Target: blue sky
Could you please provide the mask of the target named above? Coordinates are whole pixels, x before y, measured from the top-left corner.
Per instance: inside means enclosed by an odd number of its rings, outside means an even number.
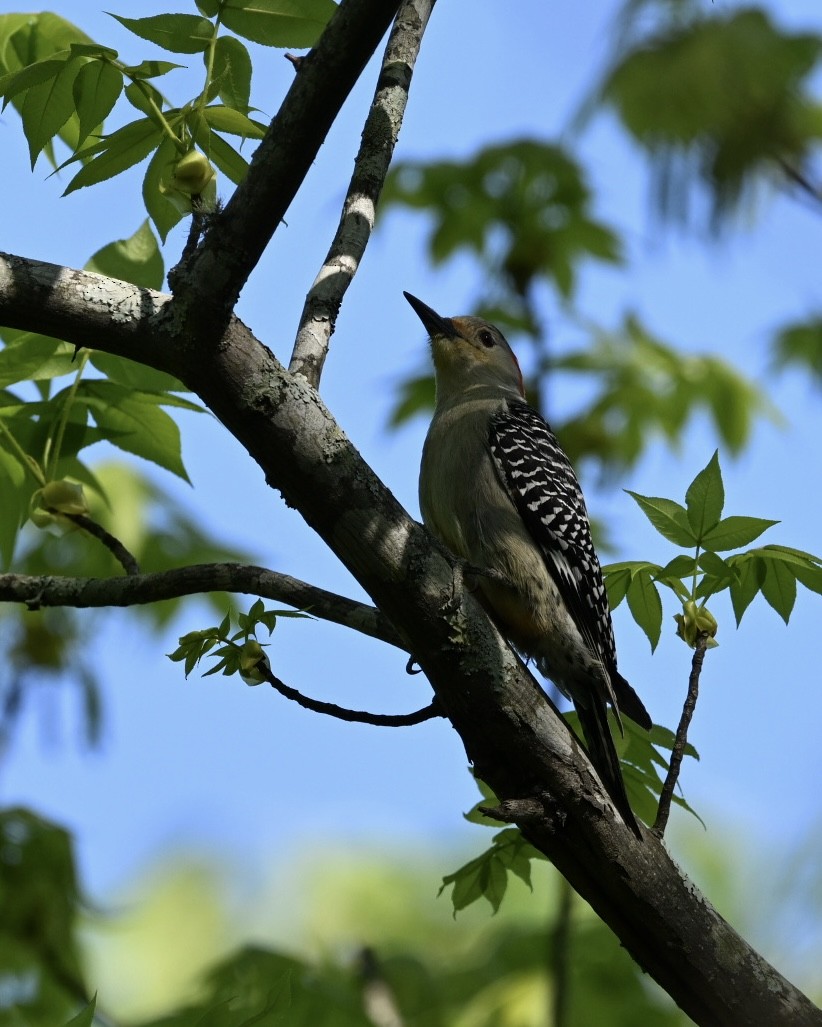
[[[92,896],[100,900],[149,861],[178,846],[209,846],[242,859],[251,871],[329,840],[479,848],[487,839],[460,818],[476,799],[460,740],[442,721],[400,731],[345,725],[307,713],[266,690],[219,677],[188,679],[165,658],[179,635],[214,620],[192,605],[160,641],[119,610],[96,621],[95,666],[105,685],[106,732],[101,750],[87,755],[74,743],[79,712],[74,697],[45,687],[32,701],[3,769],[1,800],[29,805],[75,830],[83,877]],[[762,384],[786,419],[783,427],[760,422],[751,449],[736,461],[722,452],[728,511],[782,520],[764,539],[820,553],[820,398],[801,376],[770,371],[767,343],[773,328],[819,309],[819,212],[764,190],[737,228],[719,242],[661,226],[649,213],[647,176],[637,154],[609,117],[599,116],[575,144],[596,190],[596,214],[626,235],[628,269],[584,268],[578,307],[608,327],[635,309],[654,332],[689,351],[720,353]],[[711,830],[739,823],[759,845],[804,837],[820,820],[820,676],[817,646],[822,600],[801,590],[789,630],[759,599],[736,632],[729,604],[717,603],[721,646],[708,654],[692,737],[703,758],[684,772],[684,790]],[[443,1],[435,11],[417,68],[397,158],[426,159],[469,156],[482,144],[530,135],[553,137],[562,132],[608,48],[615,3]],[[384,430],[396,383],[428,359],[421,326],[401,295],[406,288],[446,315],[467,313],[482,295],[482,278],[466,259],[433,270],[425,261],[423,220],[392,212],[381,224],[342,310],[322,386],[324,400],[366,458],[416,517],[416,482],[424,422],[390,435]],[[363,593],[294,512],[286,509],[238,444],[210,418],[185,415],[184,456],[195,489],[163,477],[162,484],[201,516],[211,531],[250,550],[261,563],[351,596]],[[302,304],[334,229],[376,76],[372,63],[333,129],[301,193],[241,297],[238,314],[281,359],[287,359]],[[0,149],[4,187],[3,250],[80,267],[97,248],[135,232],[142,219],[138,172],[66,197],[42,160],[32,176],[17,117],[9,108],[0,120]],[[295,688],[348,706],[383,711],[409,711],[430,701],[425,680],[404,675],[404,655],[332,626],[287,620],[276,631],[269,654],[276,673]],[[674,726],[684,696],[690,653],[673,635],[673,607],[666,609],[663,640],[655,655],[623,608],[615,616],[620,665],[658,722]],[[642,493],[679,497],[716,445],[706,423],[695,419],[678,454],[658,443],[620,485]],[[584,480],[592,513],[610,523],[619,558],[668,559],[667,547],[620,488],[602,492]],[[132,62],[159,54],[86,2],[50,6]],[[294,73],[279,52],[258,50],[252,101],[271,115]],[[774,3],[781,24],[822,30],[817,0]],[[559,347],[579,344],[580,333],[548,296],[544,307]],[[185,237],[178,227],[166,248],[166,265],[174,263]],[[558,409],[572,409],[579,393],[554,389]],[[165,5],[144,2],[140,14],[160,13]],[[129,5],[114,3],[114,13],[134,14]]]

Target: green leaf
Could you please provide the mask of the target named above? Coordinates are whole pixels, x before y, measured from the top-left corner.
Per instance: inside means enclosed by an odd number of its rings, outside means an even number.
[[[696,545],[696,539],[690,527],[687,512],[681,505],[671,500],[659,497],[649,497],[625,490],[637,503],[659,533],[669,541],[680,546],[691,547]]]
[[[686,492],[686,503],[689,523],[699,542],[704,533],[717,524],[721,516],[725,498],[717,449],[705,468],[697,474]]]
[[[185,480],[189,480],[181,459],[181,448],[179,428],[172,418],[157,405],[156,397],[133,392],[111,382],[86,380],[81,382],[77,391],[77,401],[86,405],[99,428],[105,433],[109,442],[123,450],[148,460],[170,471]]]
[[[187,391],[186,387],[171,375],[128,359],[93,350],[90,359],[91,364],[112,381],[136,391],[159,393],[170,391]]]
[[[63,1027],[92,1027],[94,1022],[96,1005],[96,993],[85,1007],[79,1012],[63,1025]]]
[[[32,169],[40,153],[46,145],[63,126],[75,110],[73,85],[81,66],[79,59],[67,60],[56,76],[28,89],[23,100],[21,111],[24,130],[29,146]]]
[[[111,243],[96,252],[85,265],[86,270],[122,280],[138,286],[157,290],[161,288],[164,277],[164,263],[155,237],[146,219],[131,237]]]
[[[337,6],[330,0],[228,0],[221,7],[221,22],[238,35],[264,45],[279,47],[308,48],[314,46]]]
[[[224,35],[218,37],[214,48],[213,63],[213,82],[218,94],[227,107],[246,112],[249,106],[252,71],[252,62],[247,49],[239,40],[231,36]]]
[[[250,119],[244,114],[228,106],[213,105],[205,108],[202,113],[210,127],[215,130],[246,137],[260,139],[265,135],[266,130],[265,126]]]
[[[122,69],[126,75],[133,79],[149,79],[162,76],[174,70],[185,66],[166,61],[152,60],[144,60],[138,65],[130,66],[126,66]]]
[[[796,578],[789,566],[784,563],[776,561],[769,561],[766,566],[766,572],[761,587],[762,593],[766,600],[787,624],[796,599]]]
[[[212,22],[196,15],[182,14],[163,14],[144,18],[132,19],[110,14],[127,29],[139,37],[154,43],[167,50],[177,53],[196,53],[204,51],[213,37],[215,29]]]
[[[697,565],[694,557],[684,554],[680,554],[675,557],[666,565],[662,567],[658,575],[658,579],[673,577],[681,579],[692,575]]]
[[[73,89],[74,102],[79,121],[78,146],[85,140],[89,134],[104,122],[113,108],[123,88],[123,78],[121,72],[108,61],[94,60],[82,66],[74,82]]]
[[[707,551],[718,552],[736,549],[749,544],[757,538],[770,527],[780,522],[760,518],[740,516],[731,516],[722,520],[705,534],[701,540],[701,544]]]
[[[3,110],[13,97],[32,87],[49,81],[57,76],[64,68],[71,55],[71,50],[65,49],[26,66],[19,70],[8,72],[0,77],[0,94],[4,97]]]
[[[19,382],[29,380],[40,381],[70,373],[73,368],[72,361],[74,347],[60,340],[31,333],[22,333],[15,339],[0,350],[0,388]]]
[[[130,123],[111,134],[102,141],[103,149],[78,172],[66,187],[63,195],[67,195],[81,188],[101,182],[117,175],[143,160],[159,143],[162,137],[161,131],[150,118],[143,118]]]
[[[736,573],[733,567],[714,552],[704,552],[699,559],[699,566],[708,574],[728,584],[736,578]]]
[[[734,608],[734,615],[737,619],[738,628],[745,612],[751,604],[764,579],[765,571],[764,562],[756,557],[749,558],[747,555],[742,557],[731,557],[731,563],[737,574],[736,580],[731,582],[731,602]]]
[[[0,563],[4,569],[10,566],[19,529],[28,512],[28,500],[34,489],[33,479],[29,479],[27,472],[17,457],[5,448],[7,441],[0,432],[0,492],[4,500],[0,504]]]
[[[626,568],[622,568],[612,569],[608,567],[603,567],[603,572],[609,603],[612,609],[616,609],[627,595],[628,588],[632,579],[632,574],[630,570]]]
[[[633,577],[627,591],[627,602],[632,615],[637,624],[642,628],[649,640],[653,652],[659,642],[662,620],[662,605],[660,597],[650,572],[646,571],[641,571]]]
[[[398,397],[390,416],[389,427],[395,428],[419,414],[429,413],[434,409],[435,401],[435,380],[433,374],[428,373],[400,382]]]
[[[210,18],[216,16],[219,10],[220,4],[220,0],[196,0],[196,6],[204,16]]]
[[[817,383],[822,382],[822,317],[817,315],[806,322],[797,323],[787,326],[780,331],[774,342],[775,361],[778,367],[797,366],[810,373]]]

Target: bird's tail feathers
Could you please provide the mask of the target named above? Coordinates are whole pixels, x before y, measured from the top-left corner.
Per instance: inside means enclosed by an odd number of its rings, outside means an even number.
[[[595,703],[588,708],[576,703],[577,712],[590,758],[606,790],[626,823],[641,840],[642,835],[628,799],[619,759],[607,719],[607,708],[604,703]],[[634,719],[629,710],[624,711]]]

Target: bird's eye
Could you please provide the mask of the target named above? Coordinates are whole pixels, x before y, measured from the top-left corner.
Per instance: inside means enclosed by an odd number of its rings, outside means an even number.
[[[481,330],[478,337],[480,342],[487,348],[492,348],[495,344],[495,340],[493,334],[488,330]]]

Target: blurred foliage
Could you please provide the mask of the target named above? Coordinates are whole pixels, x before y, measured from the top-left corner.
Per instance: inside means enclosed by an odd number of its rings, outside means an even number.
[[[497,917],[469,908],[452,921],[447,903],[434,897],[434,881],[444,854],[314,851],[292,862],[288,877],[249,889],[244,900],[227,902],[229,885],[249,875],[182,855],[164,865],[118,901],[116,911],[87,913],[81,935],[99,988],[99,1023],[151,1027],[244,1027],[253,1023],[294,1027],[363,1027],[401,1022],[407,1027],[541,1027],[551,1019],[560,986],[567,998],[567,1027],[607,1024],[611,1027],[683,1027],[690,1022],[640,970],[584,902],[567,896],[558,873],[543,860],[534,866],[534,893],[518,881]],[[20,810],[0,814],[0,888],[4,905],[0,1023],[56,1027],[86,1004],[78,957],[78,886],[67,832]],[[766,864],[736,858],[745,838],[707,838],[699,831],[678,839],[691,874],[741,930],[759,940],[767,956],[784,962],[785,950],[798,953],[790,971],[812,995],[820,995],[818,913],[822,893],[817,828],[797,849],[781,851]],[[276,940],[232,948],[236,937]]]
[[[0,811],[0,910],[0,1024],[24,1024],[28,1027],[54,1027],[87,1002],[80,964],[77,930],[80,897],[69,832],[25,810],[15,808]]]
[[[591,193],[579,164],[560,146],[533,140],[522,140],[485,148],[465,162],[409,163],[399,164],[390,174],[381,200],[385,206],[400,205],[424,211],[434,219],[428,245],[430,257],[436,265],[465,248],[482,261],[492,280],[503,280],[507,291],[524,301],[538,279],[549,278],[565,299],[573,295],[578,264],[588,257],[615,264],[621,262],[621,245],[614,231],[591,216]],[[506,320],[509,327],[518,324],[535,331],[536,326],[530,323],[527,306],[522,305],[517,318]]]
[[[291,864],[296,880],[272,882],[271,890],[256,884],[246,907],[226,904],[226,884],[246,876],[227,866],[209,874],[207,865],[186,857],[159,869],[137,893],[130,891],[118,916],[91,923],[91,959],[100,988],[100,1009],[137,1027],[179,1027],[197,1024],[237,1025],[255,1022],[270,1024],[364,1027],[400,1023],[410,1027],[544,1027],[560,986],[567,992],[571,1025],[683,1025],[689,1022],[643,974],[583,902],[565,903],[564,886],[554,869],[543,862],[535,870],[535,893],[518,884],[496,918],[469,908],[453,921],[448,905],[435,897],[434,883],[443,854],[407,853],[393,855],[313,850]],[[226,955],[233,937],[279,938],[279,945],[243,945]],[[179,933],[190,920],[197,925],[197,933]],[[176,965],[178,952],[187,972],[181,975]]]
[[[651,5],[630,4],[624,20],[623,48],[600,85],[598,103],[612,108],[633,138],[647,151],[656,177],[656,202],[663,215],[686,218],[691,182],[701,181],[711,199],[715,228],[762,173],[777,175],[783,167],[802,173],[822,138],[822,107],[810,92],[810,81],[822,56],[822,38],[812,33],[791,33],[781,30],[761,7],[703,13],[695,4],[656,4],[657,24],[644,36],[639,21]]]
[[[674,448],[684,436],[690,420],[701,410],[708,411],[718,439],[735,455],[749,442],[756,419],[765,414],[775,418],[777,414],[760,388],[720,357],[713,354],[682,354],[651,333],[635,315],[628,315],[616,332],[593,328],[589,344],[547,361],[544,369],[550,374],[564,372],[586,377],[594,386],[594,396],[581,412],[556,427],[571,461],[595,458],[607,475],[634,466],[651,442],[661,437]]]
[[[791,367],[806,371],[818,386],[822,384],[822,317],[816,317],[805,321],[788,325],[779,331],[775,340],[774,353],[777,367]]]

